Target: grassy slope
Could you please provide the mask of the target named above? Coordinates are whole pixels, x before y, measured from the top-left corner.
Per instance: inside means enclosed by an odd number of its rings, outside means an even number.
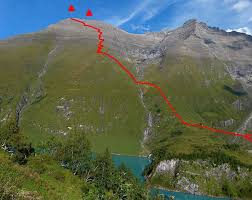
[[[136,87],[125,73],[121,71],[117,65],[110,60],[96,54],[95,44],[83,43],[73,45],[67,44],[62,51],[57,52],[56,56],[49,64],[49,69],[43,80],[43,85],[46,96],[40,101],[29,106],[23,114],[21,122],[21,130],[33,143],[38,144],[47,139],[50,134],[63,135],[58,131],[67,132],[73,131],[77,128],[84,127],[84,132],[88,133],[95,151],[102,151],[108,146],[113,153],[138,154],[141,150],[140,142],[145,124],[145,113],[138,96]],[[223,89],[224,84],[231,85],[232,81],[224,71],[222,64],[216,60],[204,59],[196,61],[188,57],[167,57],[161,67],[153,66],[149,67],[144,75],[146,79],[161,86],[172,103],[186,121],[201,122],[214,127],[220,120],[226,120],[232,118],[237,120],[237,124],[225,129],[233,129],[237,126],[239,120],[245,116],[246,112],[237,112],[232,108],[231,103],[240,98]],[[179,152],[190,152],[199,146],[211,149],[224,144],[223,138],[218,134],[203,130],[181,127],[167,109],[166,105],[161,97],[152,89],[145,87],[145,100],[150,109],[155,115],[154,136],[150,144],[150,148],[157,146]],[[19,47],[1,48],[1,85],[1,95],[6,97],[2,106],[6,104],[9,97],[15,96],[17,100],[8,104],[14,106],[27,86],[35,83],[36,74],[46,61],[48,52],[54,47],[48,42],[34,42],[33,44]],[[62,111],[56,111],[56,107],[65,105],[69,106],[68,111],[74,112],[68,121]],[[182,130],[183,134],[176,134],[177,127]],[[206,80],[211,81],[208,87]],[[2,118],[5,112],[1,112]],[[68,127],[74,128],[69,131]],[[100,112],[104,109],[104,114]]]
[[[30,83],[34,81],[39,70],[43,65],[46,59],[47,59],[47,55],[52,44],[49,40],[47,40],[42,42],[36,41],[32,43],[25,43],[19,44],[19,43],[6,46],[0,46],[0,97],[1,99],[0,108],[4,109],[0,113],[0,118],[2,118],[6,115],[9,110],[15,110],[17,102],[19,101],[21,96],[26,90],[29,87]]]
[[[165,90],[166,94],[170,97],[170,101],[185,120],[190,120],[198,122],[203,122],[209,124],[214,124],[220,120],[231,119],[229,118],[240,119],[240,114],[235,111],[230,104],[239,98],[223,89],[224,84],[231,85],[232,81],[228,74],[225,73],[223,65],[218,60],[203,59],[198,61],[189,57],[180,57],[176,58],[168,57],[165,61],[161,70],[154,66],[149,73],[146,77],[151,80],[159,82]],[[210,85],[207,86],[206,81],[210,81]]]
[[[12,162],[7,154],[1,151],[0,152],[0,174],[1,180],[9,180],[16,189],[17,192],[23,191],[28,192],[34,196],[41,197],[44,199],[56,200],[61,199],[71,199],[75,200],[82,199],[81,186],[82,188],[82,182],[77,176],[73,176],[71,172],[62,168],[54,161],[49,158],[38,155],[30,160],[26,166],[21,166]]]
[[[141,142],[144,125],[144,110],[137,94],[136,86],[119,70],[118,66],[113,63],[109,60],[95,53],[94,44],[90,47],[85,44],[68,46],[57,55],[49,65],[49,70],[43,80],[46,93],[46,97],[39,102],[30,106],[25,112],[22,119],[22,132],[28,136],[34,143],[38,143],[46,139],[49,133],[56,133],[58,129],[67,132],[72,131],[76,128],[80,129],[80,125],[87,127],[82,130],[88,134],[95,151],[102,151],[108,146],[113,153],[133,154],[137,154],[141,151],[140,140]],[[69,103],[69,109],[73,113],[68,121],[63,113],[56,111],[56,107],[60,105],[64,105],[65,102]],[[99,112],[104,109],[104,114]],[[68,127],[74,128],[70,131]]]
[[[239,123],[246,115],[246,111],[239,112],[234,109],[231,104],[239,98],[244,99],[247,97],[238,97],[231,93],[223,89],[224,84],[231,85],[233,82],[229,76],[224,72],[224,68],[222,64],[216,60],[204,59],[197,61],[189,57],[167,57],[162,66],[152,66],[147,69],[146,74],[146,79],[161,86],[169,99],[178,112],[186,121],[196,123],[202,123],[211,126],[229,130],[235,129]],[[189,153],[199,147],[212,150],[223,145],[226,140],[231,140],[230,136],[224,136],[218,133],[214,133],[209,131],[196,128],[190,128],[180,125],[171,113],[164,101],[154,89],[149,88],[145,88],[145,97],[150,109],[154,115],[155,124],[153,137],[149,141],[151,149],[159,147],[165,150],[169,150],[175,153]],[[235,119],[237,123],[229,127],[220,127],[218,122],[224,120],[231,119]],[[206,86],[206,80],[210,80],[210,85]]]

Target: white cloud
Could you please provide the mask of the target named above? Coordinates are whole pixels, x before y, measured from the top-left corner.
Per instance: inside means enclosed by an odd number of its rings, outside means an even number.
[[[234,30],[234,31],[243,32],[250,34],[252,29],[251,25],[252,19],[251,13],[252,7],[252,0],[225,0],[221,1],[217,0],[193,0],[189,1],[179,0],[135,0],[135,2],[139,2],[139,4],[131,5],[134,9],[128,10],[124,10],[124,15],[120,15],[120,13],[116,16],[112,17],[107,21],[117,26],[121,26],[127,24],[129,28],[133,31],[138,31],[142,29],[142,31],[150,31],[146,25],[150,22],[155,22],[160,26],[166,27],[167,26],[175,28],[180,24],[182,24],[187,20],[191,18],[196,18],[207,23],[211,26],[217,26],[223,28],[234,27],[242,27]],[[168,13],[169,18],[165,19],[165,12],[170,12],[167,8],[176,3],[176,12],[172,13],[173,14]],[[163,14],[158,19],[159,13]]]
[[[158,7],[154,7],[147,9],[144,14],[143,17],[143,21],[146,21],[152,18],[158,13],[159,9]]]
[[[243,28],[233,29],[228,29],[225,31],[229,32],[236,31],[236,32],[245,33],[248,35],[252,35],[252,30],[250,28],[246,27],[241,27]]]
[[[114,21],[114,23],[116,26],[120,26],[126,23],[132,19],[143,10],[151,3],[151,0],[144,0],[141,4],[137,6],[135,10],[128,15],[127,17],[119,19],[118,17],[117,20]]]
[[[180,0],[143,0],[141,1],[143,2],[136,6],[136,9],[131,12],[127,17],[123,18],[122,18],[115,16],[108,20],[105,20],[117,26],[120,26],[128,22],[138,15],[142,22],[144,22],[151,19],[157,15],[160,11],[175,3]]]
[[[145,9],[142,17],[143,21],[146,21],[151,19],[161,12],[164,9],[173,4],[177,2],[177,0],[158,0],[160,1],[153,0],[146,9]]]
[[[150,26],[138,25],[131,24],[130,26],[133,31],[150,31]]]
[[[248,0],[238,0],[232,7],[232,9],[238,12],[240,12],[247,8],[251,6],[251,2]]]

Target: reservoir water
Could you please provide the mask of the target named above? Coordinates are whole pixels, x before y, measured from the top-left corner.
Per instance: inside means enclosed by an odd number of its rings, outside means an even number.
[[[146,157],[131,156],[119,155],[113,154],[112,158],[116,166],[118,166],[123,163],[128,167],[137,178],[143,182],[144,182],[144,178],[142,174],[142,173],[144,169],[151,161]],[[186,193],[180,192],[174,192],[166,190],[154,188],[151,191],[153,194],[157,192],[160,194],[162,194],[166,197],[173,196],[175,197],[175,200],[228,200],[228,198],[216,198],[207,196],[199,195],[194,195]]]

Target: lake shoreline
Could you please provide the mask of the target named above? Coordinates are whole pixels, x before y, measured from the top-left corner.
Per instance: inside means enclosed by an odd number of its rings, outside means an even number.
[[[146,158],[148,159],[149,156],[148,155],[144,156],[146,155],[130,155],[124,154],[114,153],[110,153],[113,155],[118,156],[122,156],[133,157]]]
[[[225,200],[230,198],[223,196],[215,196],[202,193],[203,194],[194,194],[187,192],[176,190],[167,188],[160,186],[152,186],[153,189],[163,190],[169,192],[173,192],[186,194],[201,197],[199,196],[204,196],[214,198],[221,198]]]
[[[130,169],[131,169],[135,177],[142,181],[144,183],[148,183],[148,179],[145,178],[142,173],[144,169],[151,161],[151,159],[149,159],[149,156],[139,156],[127,155],[112,153],[112,157],[117,167],[118,166],[122,163],[123,163]],[[205,194],[201,194],[199,195],[181,191],[175,190],[171,190],[167,188],[157,185],[156,186],[149,184],[149,187],[148,187],[150,191],[160,190],[161,194],[163,194],[167,196],[175,195],[180,197],[182,197],[178,199],[189,199],[187,198],[188,196],[190,200],[196,198],[199,200],[231,200],[227,197],[220,196],[216,196]],[[175,194],[168,194],[170,193],[177,193]]]

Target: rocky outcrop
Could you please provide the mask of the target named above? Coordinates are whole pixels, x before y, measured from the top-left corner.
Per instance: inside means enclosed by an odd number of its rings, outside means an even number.
[[[43,90],[42,78],[46,73],[47,72],[49,63],[51,59],[58,47],[56,45],[48,54],[44,64],[43,65],[37,76],[36,82],[28,86],[17,104],[16,109],[16,122],[17,126],[19,126],[21,115],[23,111],[28,105],[38,101],[42,99],[45,95],[44,91]]]
[[[220,165],[211,169],[210,170],[205,172],[205,176],[209,178],[211,177],[215,177],[220,180],[223,176],[224,176],[230,180],[230,181],[234,180],[234,179],[236,175],[236,173],[232,170],[231,169],[229,164],[225,163],[225,164]]]
[[[73,112],[71,110],[71,102],[73,102],[73,99],[69,101],[67,100],[63,97],[61,99],[60,97],[59,105],[56,106],[56,112],[62,114],[67,120],[71,120],[70,119],[73,114]]]
[[[182,177],[182,178],[178,180],[177,185],[177,189],[183,188],[183,190],[192,194],[202,194],[199,191],[199,186],[196,184],[189,181],[190,180],[185,177]]]
[[[190,161],[175,159],[165,160],[160,162],[157,166],[153,177],[157,176],[162,178],[164,183],[167,182],[172,183],[173,188],[169,189],[176,189],[176,190],[188,192],[192,194],[209,194],[208,191],[215,191],[219,189],[222,190],[222,184],[233,184],[234,182],[239,180],[240,182],[247,181],[251,181],[251,171],[247,168],[242,167],[238,166],[237,169],[232,168],[229,164],[225,163],[218,165],[216,165],[206,160],[198,160]],[[209,188],[206,190],[204,189]]]
[[[233,107],[238,111],[241,111],[245,109],[244,106],[245,108],[243,101],[239,99],[238,99],[232,103]]]
[[[153,122],[152,114],[153,113],[149,112],[148,117],[147,126],[144,131],[144,142],[146,142],[151,134],[152,130]]]
[[[155,48],[147,49],[134,49],[129,51],[129,55],[135,60],[137,64],[141,64],[144,63],[145,65],[148,64],[153,64],[158,63],[158,62],[163,55],[163,53],[161,49],[157,48],[153,47]]]
[[[20,100],[17,105],[16,110],[16,125],[19,126],[21,114],[23,110],[28,103],[28,97],[29,99],[28,94],[26,91],[24,94],[20,99]]]
[[[251,129],[252,127],[252,113],[250,113],[246,119],[238,129],[237,131],[240,132],[246,132],[247,129]]]
[[[174,176],[175,175],[175,171],[178,165],[179,161],[178,159],[171,159],[173,160],[169,160],[161,161],[156,168],[155,174],[156,173],[168,173]]]
[[[226,120],[224,121],[220,121],[220,125],[223,127],[228,127],[234,125],[235,121],[235,120],[231,118],[231,119]]]

